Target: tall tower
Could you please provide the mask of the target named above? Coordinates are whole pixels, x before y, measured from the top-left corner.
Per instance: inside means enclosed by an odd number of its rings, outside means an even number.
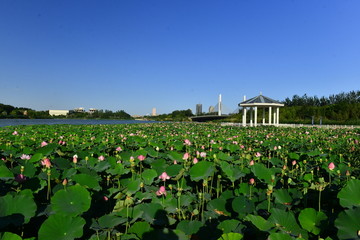
[[[221,94],[219,95],[218,110],[218,115],[221,116],[222,114],[222,101]]]
[[[153,108],[152,111],[152,116],[156,116],[156,108]]]
[[[202,113],[202,104],[197,104],[196,107],[196,115],[201,115]]]

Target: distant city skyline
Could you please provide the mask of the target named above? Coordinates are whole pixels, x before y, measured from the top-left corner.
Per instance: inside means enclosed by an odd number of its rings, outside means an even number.
[[[219,1],[215,0],[169,0],[146,1],[141,0],[107,1],[92,0],[86,1],[63,0],[59,1],[20,1],[2,0],[0,4],[0,103],[37,110],[91,108],[115,111],[123,110],[131,115],[146,115],[152,113],[152,108],[156,107],[157,114],[165,114],[173,111],[190,109],[196,114],[196,104],[200,104],[206,110],[217,103],[218,94],[222,94],[224,105],[234,111],[245,95],[248,99],[262,93],[270,98],[281,101],[296,94],[321,97],[360,89],[360,31],[358,25],[360,21],[360,0],[316,0],[276,1],[256,0],[252,1],[240,0]]]

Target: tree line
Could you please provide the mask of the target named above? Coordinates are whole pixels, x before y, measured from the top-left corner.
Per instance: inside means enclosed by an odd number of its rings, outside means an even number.
[[[286,98],[283,102],[285,106],[281,109],[280,122],[287,123],[293,123],[336,124],[353,124],[360,125],[360,91],[351,91],[346,93],[344,92],[337,94],[333,94],[328,97],[307,96],[307,94],[305,94],[301,97],[297,95],[293,95],[292,99]]]
[[[0,102],[0,118],[25,119],[40,119],[63,118],[72,118],[95,119],[124,119],[128,120],[133,119],[130,115],[123,110],[116,111],[114,112],[110,110],[98,110],[92,113],[86,112],[79,112],[71,111],[65,116],[51,116],[48,111],[37,111],[29,108],[19,107],[15,107],[11,105],[1,104]]]

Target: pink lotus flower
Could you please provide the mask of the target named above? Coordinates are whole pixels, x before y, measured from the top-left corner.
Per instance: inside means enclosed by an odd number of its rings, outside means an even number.
[[[143,161],[145,158],[145,156],[144,155],[140,155],[137,157],[139,161]]]
[[[22,154],[20,158],[23,160],[29,160],[31,158],[30,155]]]
[[[176,166],[177,162],[176,159],[175,161],[174,159],[173,164],[175,164]]]
[[[103,200],[106,201],[108,201],[109,200],[107,196],[103,196]]]
[[[252,185],[255,183],[254,177],[253,179],[252,177],[249,181],[249,184]]]
[[[274,146],[274,150],[277,150],[277,146]]]
[[[44,140],[41,144],[41,147],[43,147],[49,144],[45,141]]]
[[[255,162],[253,161],[255,160],[251,160],[249,163],[250,166],[253,166]]]
[[[185,145],[190,146],[191,144],[190,140],[186,139],[185,138],[184,143]]]
[[[190,158],[189,153],[185,153],[183,156],[183,160],[188,160],[189,156]]]
[[[257,152],[255,155],[256,157],[260,157],[261,155],[261,153]]]
[[[293,166],[297,164],[296,160],[293,160],[292,163]]]
[[[170,179],[170,175],[169,177],[166,172],[163,172],[159,177],[159,179],[163,180],[161,181],[165,181],[169,179]]]
[[[116,150],[117,151],[119,152],[123,150],[122,149],[121,147],[117,147]]]
[[[51,167],[51,163],[49,159],[47,158],[43,159],[41,162],[42,166],[46,166],[44,167],[49,168]]]
[[[105,159],[106,158],[102,155],[98,157],[99,162],[100,161],[104,161]]]
[[[330,164],[329,162],[328,169],[331,171],[335,169],[335,165],[332,161]]]
[[[76,153],[73,157],[73,163],[75,163],[75,165],[78,161],[78,156]]]
[[[18,133],[19,132],[15,131],[11,134],[14,135],[18,135]]]
[[[158,196],[165,195],[166,197],[166,190],[164,186],[161,186],[157,192],[156,190],[156,195]]]
[[[206,152],[202,152],[200,153],[200,157],[201,157],[205,158],[206,156]]]
[[[246,147],[244,145],[240,145],[240,148],[243,149]]]
[[[15,181],[19,182],[20,183],[25,181],[26,179],[26,178],[23,174],[19,174],[15,177]]]
[[[193,164],[194,164],[198,163],[198,159],[196,158],[193,159]]]

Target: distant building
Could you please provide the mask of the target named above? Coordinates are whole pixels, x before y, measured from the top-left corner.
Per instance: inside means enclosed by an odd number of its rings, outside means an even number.
[[[81,107],[80,108],[76,108],[73,110],[74,112],[83,113],[85,112],[85,109]]]
[[[152,114],[150,115],[155,116],[156,116],[156,108],[153,108],[152,110]]]
[[[49,110],[49,115],[54,116],[67,115],[69,112],[69,110]]]
[[[215,111],[215,110],[214,106],[210,106],[209,109],[209,113],[214,113]]]
[[[196,115],[201,115],[202,113],[202,104],[197,104],[196,107]]]
[[[97,111],[97,109],[93,108],[89,108],[89,113],[91,114]]]

